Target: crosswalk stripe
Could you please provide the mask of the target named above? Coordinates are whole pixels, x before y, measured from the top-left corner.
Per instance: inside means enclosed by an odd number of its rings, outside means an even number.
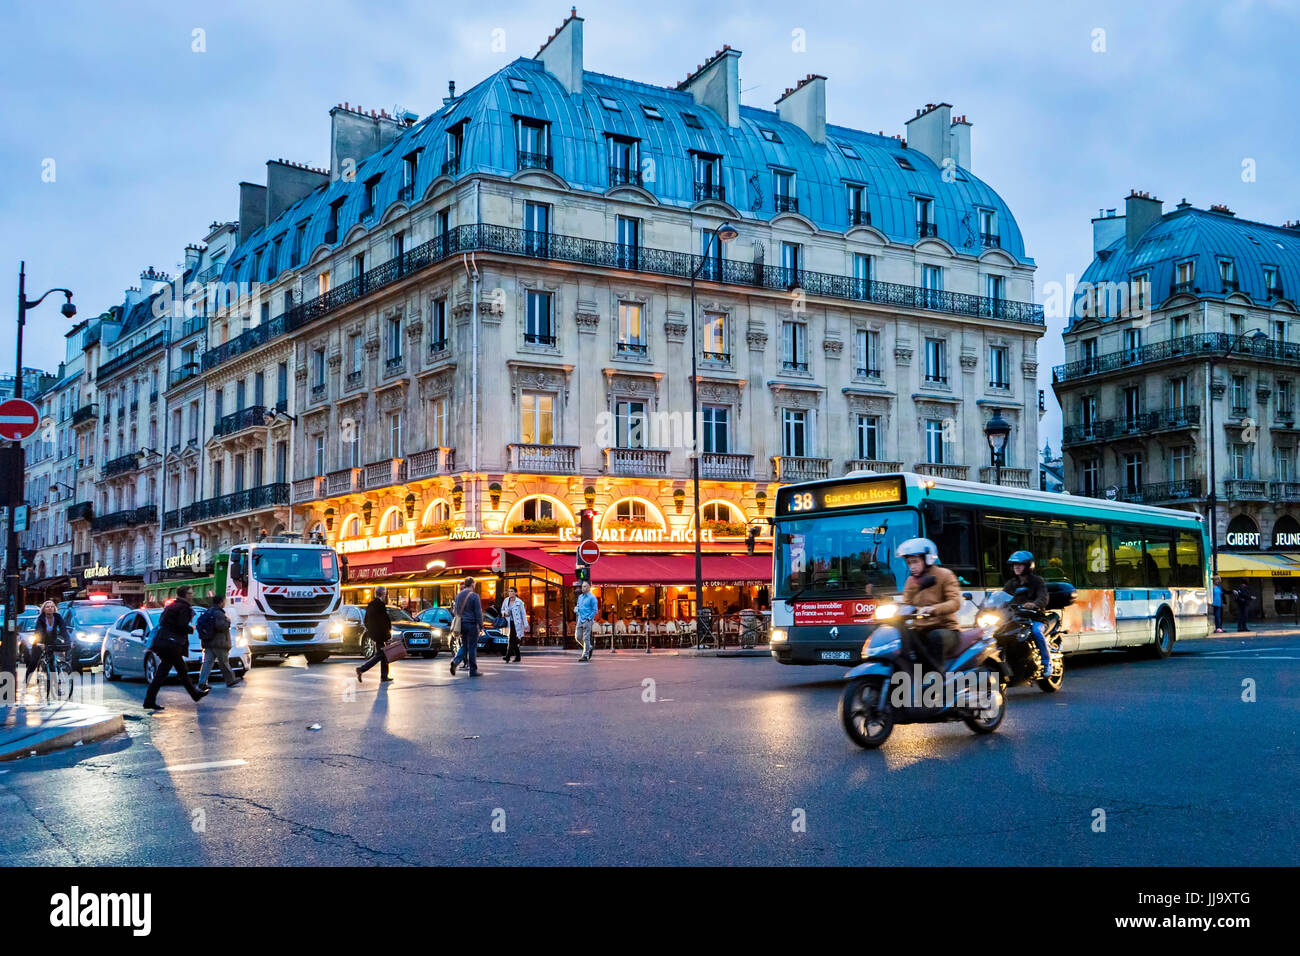
[[[204,763],[184,764],[159,768],[158,772],[165,772],[174,773],[216,769],[226,769],[246,765],[247,761],[243,759],[232,759]]]

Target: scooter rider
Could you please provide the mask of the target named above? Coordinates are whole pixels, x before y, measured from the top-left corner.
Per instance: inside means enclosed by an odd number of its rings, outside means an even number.
[[[1014,596],[1010,606],[1018,606],[1028,610],[1045,610],[1048,602],[1047,589],[1044,579],[1035,573],[1035,556],[1027,550],[1017,550],[1008,559],[1013,576],[1006,582],[1003,591]],[[1032,621],[1031,626],[1032,637],[1037,645],[1045,676],[1054,676],[1054,668],[1042,621]],[[1025,588],[1028,593],[1017,598],[1016,592]]]
[[[896,550],[896,555],[905,560],[909,573],[903,592],[902,603],[918,607],[922,619],[916,622],[925,628],[922,651],[932,659],[928,662],[938,669],[942,668],[949,648],[954,646],[960,637],[956,615],[962,606],[962,596],[958,579],[954,573],[938,564],[939,557],[937,547],[929,538],[914,538],[903,542]],[[930,577],[932,581],[922,585],[922,578]]]

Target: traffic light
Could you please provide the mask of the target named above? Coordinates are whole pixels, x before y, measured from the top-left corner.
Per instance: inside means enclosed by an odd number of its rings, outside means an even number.
[[[590,583],[590,568],[588,565],[578,562],[575,569],[575,583],[580,584],[586,582]]]
[[[593,509],[584,509],[580,515],[580,541],[594,540],[594,522],[597,512]]]

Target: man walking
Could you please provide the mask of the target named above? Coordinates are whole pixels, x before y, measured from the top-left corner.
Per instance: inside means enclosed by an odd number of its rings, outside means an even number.
[[[508,588],[508,593],[503,609],[509,628],[509,640],[506,651],[504,661],[508,663],[513,655],[515,662],[520,662],[520,643],[529,630],[529,624],[524,603],[518,595],[516,587],[512,586]]]
[[[230,621],[224,610],[225,597],[224,592],[214,595],[210,606],[200,615],[195,625],[203,647],[203,658],[199,676],[198,689],[204,692],[209,691],[208,678],[214,664],[220,669],[226,688],[231,688],[240,683],[242,679],[234,675],[229,663],[229,656],[232,645],[230,634]]]
[[[367,606],[364,618],[365,635],[373,642],[375,649],[370,658],[355,670],[358,682],[362,682],[362,675],[377,663],[381,666],[381,683],[391,681],[388,659],[384,651],[384,645],[391,639],[391,621],[386,608],[387,588],[379,585],[375,590],[372,599]]]
[[[591,592],[590,582],[584,581],[581,586],[581,593],[577,602],[577,640],[583,644],[583,652],[579,659],[581,662],[590,660],[594,651],[593,634],[594,620],[598,607],[597,599]]]
[[[1214,633],[1223,633],[1224,631],[1222,624],[1223,610],[1223,598],[1224,596],[1221,577],[1215,575],[1213,579],[1212,588],[1212,599],[1214,626]]]
[[[1248,587],[1243,581],[1233,592],[1233,597],[1236,603],[1237,625],[1237,632],[1249,632],[1248,626],[1249,608],[1252,596]]]
[[[461,645],[450,665],[451,675],[455,675],[458,665],[463,662],[468,662],[470,677],[478,677],[477,656],[477,640],[483,621],[483,611],[480,597],[474,590],[474,578],[466,577],[462,583],[462,587],[453,604],[453,614],[460,617],[460,635]]]
[[[146,710],[159,711],[164,709],[157,701],[158,692],[173,668],[196,704],[209,691],[196,688],[189,675],[186,662],[189,646],[189,634],[193,629],[191,622],[193,608],[191,602],[193,589],[189,585],[178,588],[177,598],[165,607],[161,615],[157,634],[149,648],[158,660],[154,677],[148,688],[143,705]]]

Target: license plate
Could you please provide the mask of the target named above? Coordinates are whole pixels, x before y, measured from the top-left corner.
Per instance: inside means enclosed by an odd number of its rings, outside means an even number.
[[[820,659],[824,661],[845,661],[851,659],[851,652],[847,651],[820,651]]]
[[[427,645],[428,643],[427,639],[411,639],[407,642],[412,645]]]

